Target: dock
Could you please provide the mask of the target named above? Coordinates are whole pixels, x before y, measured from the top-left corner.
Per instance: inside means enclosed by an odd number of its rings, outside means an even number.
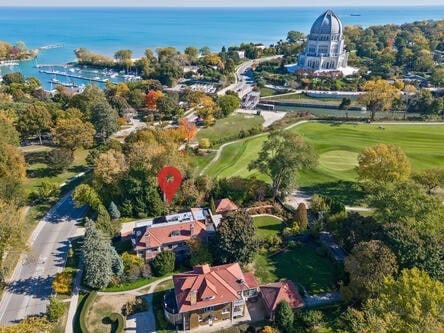
[[[74,78],[83,80],[88,81],[98,82],[103,83],[105,83],[110,80],[108,79],[95,78],[85,77],[80,75],[57,71],[39,70],[39,72],[44,73],[50,75],[58,75],[66,77]]]
[[[51,44],[53,45],[48,45],[37,48],[37,50],[53,49],[56,48],[62,48],[65,46],[62,44]]]

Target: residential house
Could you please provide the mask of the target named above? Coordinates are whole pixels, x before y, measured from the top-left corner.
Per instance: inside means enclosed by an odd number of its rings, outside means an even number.
[[[215,213],[218,214],[223,214],[231,211],[235,211],[238,210],[238,206],[228,198],[226,198],[216,201],[216,209]]]
[[[294,311],[304,306],[303,301],[296,287],[292,281],[287,280],[279,282],[267,284],[260,287],[262,298],[268,315],[271,320],[274,320],[274,313],[277,306],[282,300],[288,302],[291,307]]]
[[[246,306],[246,301],[250,298],[258,296],[258,283],[252,273],[243,273],[238,263],[224,265],[211,267],[207,265],[195,266],[192,271],[173,276],[174,290],[165,296],[165,314],[168,320],[174,324],[181,324],[184,331],[202,327],[226,320],[231,322],[236,318],[245,316],[247,311]]]
[[[141,221],[138,226],[133,229],[131,238],[133,249],[139,257],[143,258],[147,261],[154,259],[158,253],[167,250],[175,252],[177,261],[184,261],[189,254],[189,249],[186,243],[194,237],[206,242],[210,234],[214,233],[214,226],[212,225],[211,216],[206,210],[194,208],[186,212],[159,217],[152,220]]]

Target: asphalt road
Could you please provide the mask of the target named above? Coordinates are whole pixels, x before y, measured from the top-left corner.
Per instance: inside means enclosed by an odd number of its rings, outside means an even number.
[[[76,208],[69,193],[56,204],[39,223],[28,241],[29,249],[21,258],[6,289],[0,302],[0,324],[11,324],[30,315],[37,315],[46,312],[46,306],[52,291],[51,286],[55,274],[63,270],[69,246],[69,237],[75,232],[76,224],[86,213],[86,207]]]

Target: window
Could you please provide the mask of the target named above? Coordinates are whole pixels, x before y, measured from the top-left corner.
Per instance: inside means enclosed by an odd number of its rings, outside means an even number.
[[[212,306],[204,308],[204,312],[210,312],[214,311],[214,307]]]
[[[225,308],[222,310],[222,314],[225,314],[230,313],[230,309],[229,308]]]

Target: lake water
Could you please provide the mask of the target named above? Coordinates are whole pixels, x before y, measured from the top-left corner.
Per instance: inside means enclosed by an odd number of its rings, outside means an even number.
[[[311,8],[302,8],[37,8],[0,8],[0,40],[9,42],[24,41],[28,48],[35,48],[51,44],[64,44],[63,48],[45,50],[41,51],[36,61],[24,63],[14,69],[18,69],[26,75],[33,75],[42,79],[42,75],[34,67],[36,63],[43,64],[66,63],[75,59],[73,49],[84,47],[94,51],[112,56],[117,49],[132,49],[135,57],[141,56],[146,48],[173,46],[180,50],[190,45],[198,47],[208,46],[215,51],[220,51],[222,46],[238,45],[242,42],[256,42],[268,45],[285,38],[288,30],[297,30],[308,33],[313,22],[326,8]],[[353,7],[349,8],[339,7],[333,9],[345,25],[359,24],[365,27],[372,25],[393,23],[398,24],[420,20],[439,19],[444,18],[444,6],[437,7]],[[12,70],[2,67],[0,74]],[[351,16],[357,13],[361,16]]]

